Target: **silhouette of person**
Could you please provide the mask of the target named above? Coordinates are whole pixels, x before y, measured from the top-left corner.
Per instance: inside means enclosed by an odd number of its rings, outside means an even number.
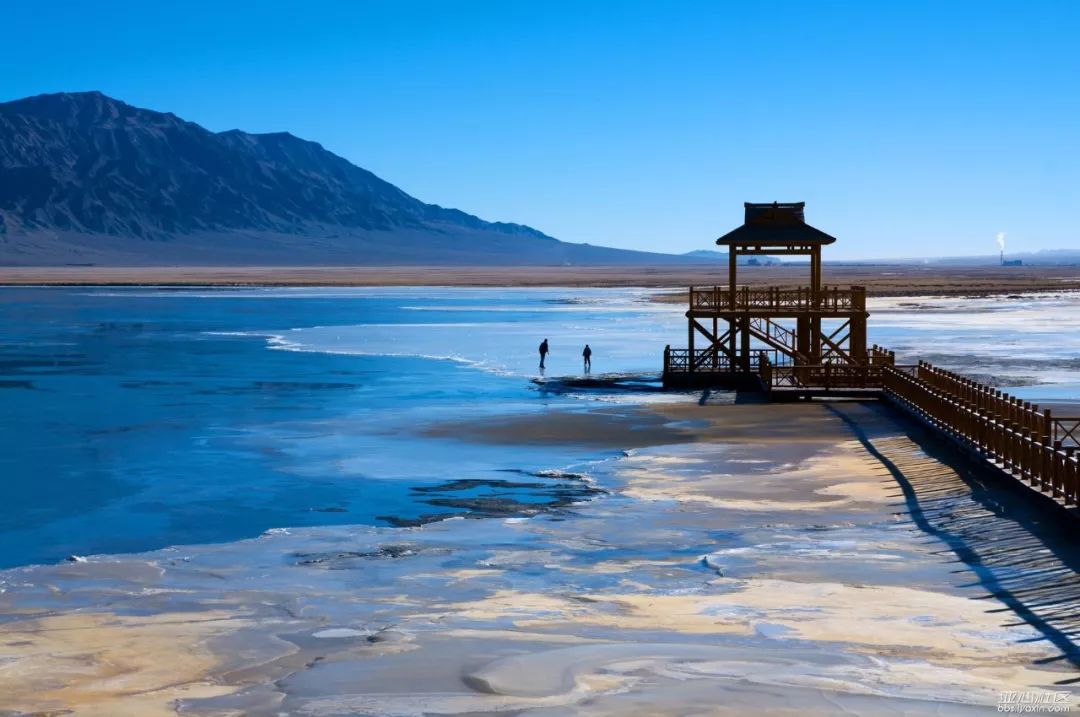
[[[539,347],[540,363],[540,369],[545,369],[545,359],[548,353],[549,353],[548,340],[545,338],[542,342]]]
[[[591,373],[591,359],[592,351],[588,344],[586,344],[582,354],[584,362],[584,373]]]

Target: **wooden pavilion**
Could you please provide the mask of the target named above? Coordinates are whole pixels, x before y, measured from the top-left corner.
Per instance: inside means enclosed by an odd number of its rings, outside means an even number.
[[[689,287],[688,348],[680,349],[665,348],[664,377],[665,386],[750,388],[755,387],[811,395],[822,392],[851,391],[866,387],[869,365],[889,359],[884,352],[867,353],[865,287],[842,288],[822,286],[821,248],[837,239],[805,223],[804,203],[767,203],[745,203],[745,223],[715,241],[730,253],[727,286]],[[739,256],[808,256],[810,280],[807,286],[752,288],[738,283]]]

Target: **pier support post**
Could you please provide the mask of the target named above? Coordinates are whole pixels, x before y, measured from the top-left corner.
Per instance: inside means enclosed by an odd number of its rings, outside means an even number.
[[[688,354],[687,371],[692,374],[695,368],[694,341],[695,333],[694,320],[692,317],[688,322]],[[692,285],[689,290],[689,296],[688,307],[689,305],[688,317],[692,315],[693,307],[694,288]]]
[[[749,317],[745,317],[740,321],[741,341],[740,351],[741,353],[741,370],[748,373],[751,371],[750,337]]]

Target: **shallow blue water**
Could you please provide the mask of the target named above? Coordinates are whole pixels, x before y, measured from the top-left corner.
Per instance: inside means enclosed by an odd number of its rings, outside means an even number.
[[[463,511],[432,498],[490,496],[537,504],[553,501],[553,491],[574,483],[545,473],[554,470],[588,474],[590,464],[612,454],[568,446],[496,446],[425,435],[425,427],[494,414],[586,409],[597,401],[664,400],[663,395],[552,394],[537,387],[536,346],[543,337],[551,341],[548,377],[580,373],[580,350],[587,340],[594,350],[594,372],[658,372],[663,345],[685,343],[684,307],[650,303],[648,291],[564,289],[379,289],[149,290],[12,288],[0,292],[0,567],[58,560],[73,554],[140,551],[174,544],[236,540],[277,527],[323,524],[386,524]],[[1052,383],[1015,390],[1038,400],[1080,398],[1080,300],[1073,298],[872,306],[871,339],[899,349],[903,360],[924,356],[962,371],[982,370],[1009,376],[1038,376]]]
[[[900,362],[911,362],[922,359],[996,385],[1014,395],[1037,402],[1080,401],[1080,292],[971,298],[906,298],[874,300],[870,302],[869,339],[896,350]]]
[[[597,369],[657,369],[662,343],[651,335],[632,348],[622,341],[621,325],[642,339],[677,318],[677,312],[657,309],[632,292],[439,290],[437,301],[430,290],[239,290],[231,291],[36,289],[0,289],[0,423],[0,566],[52,561],[74,554],[135,551],[181,543],[223,541],[256,535],[272,527],[335,523],[379,523],[455,513],[414,489],[459,480],[502,481],[539,471],[574,467],[605,456],[592,450],[480,445],[422,435],[423,426],[500,412],[540,411],[556,404],[579,409],[585,402],[540,392],[533,383],[536,346],[547,330],[553,347],[549,373],[575,373],[581,342],[593,340]],[[526,503],[550,500],[549,479],[530,476],[531,487],[499,489],[497,493]],[[482,367],[462,356],[479,352],[493,364]],[[475,487],[453,495],[476,495]]]

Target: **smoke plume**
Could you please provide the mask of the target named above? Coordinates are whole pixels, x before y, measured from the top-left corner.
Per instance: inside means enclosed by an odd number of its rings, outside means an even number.
[[[1002,252],[1005,250],[1006,242],[1005,240],[1006,234],[1005,232],[999,232],[996,236],[996,241],[999,247]]]

